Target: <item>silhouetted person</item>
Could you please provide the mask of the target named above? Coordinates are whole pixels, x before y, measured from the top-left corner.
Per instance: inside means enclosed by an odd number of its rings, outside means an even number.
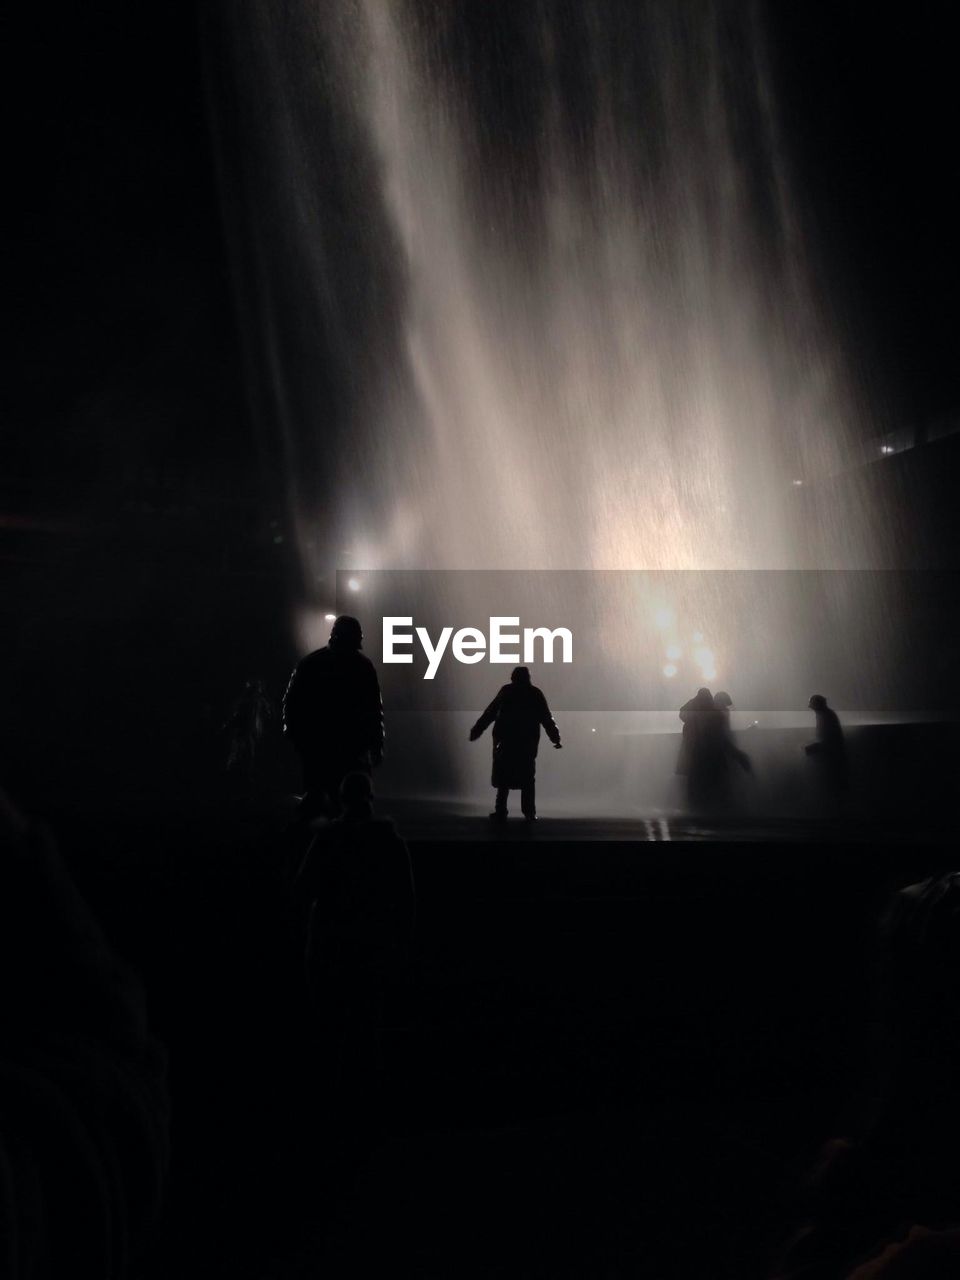
[[[932,1280],[960,1275],[960,1168],[956,1159],[960,1133],[960,873],[932,877],[900,891],[882,923],[880,961],[874,969],[880,984],[876,1009],[882,1023],[855,1106],[823,1150],[806,1190],[806,1221],[793,1240],[783,1263],[774,1273],[778,1280],[823,1280],[857,1275],[872,1280]]]
[[[702,686],[694,696],[679,708],[679,717],[683,725],[681,746],[675,772],[685,776],[689,776],[693,752],[693,745],[706,718],[711,715],[714,709],[713,698],[709,689]]]
[[[378,678],[374,666],[361,651],[363,636],[358,619],[343,615],[335,620],[327,646],[306,656],[293,671],[283,702],[283,730],[301,756],[306,812],[337,812],[340,786],[346,774],[355,771],[369,772],[382,758],[384,736],[382,704]]]
[[[716,691],[713,696],[713,701],[714,707],[724,716],[728,729],[730,725],[730,712],[733,705],[731,695],[725,691]]]
[[[507,819],[508,790],[520,788],[522,813],[528,822],[536,821],[535,772],[541,725],[556,749],[561,747],[560,732],[551,714],[545,697],[540,689],[532,685],[528,668],[524,666],[513,669],[510,683],[503,686],[470,731],[470,740],[475,742],[492,723],[493,753],[492,784],[496,790],[495,812],[490,817],[501,822]]]
[[[137,1254],[154,1240],[169,1163],[170,1119],[166,1053],[149,1028],[144,990],[132,969],[114,952],[62,860],[50,830],[26,820],[0,792],[0,1277],[27,1280],[63,1276],[121,1278],[141,1273]]]
[[[752,773],[752,764],[749,756],[737,747],[730,724],[730,713],[733,708],[732,698],[727,691],[717,691],[713,696],[714,707],[721,717],[722,728],[726,738],[726,750],[728,758],[734,760],[744,772]]]
[[[680,757],[676,771],[687,775],[690,804],[696,809],[705,810],[723,808],[730,800],[730,765],[735,761],[745,772],[751,769],[749,757],[737,748],[733,740],[729,722],[729,708],[733,704],[728,694],[719,694],[719,705],[707,688],[701,688],[694,697],[681,707],[679,714],[684,726]]]
[[[379,1066],[379,1042],[389,990],[403,985],[408,968],[417,907],[409,851],[390,820],[374,816],[370,775],[355,771],[344,778],[341,787],[342,815],[318,833],[307,853],[295,890],[299,900],[310,905],[305,955],[309,985],[316,1010],[325,1029],[334,1037],[340,1072],[350,1062],[359,1071]]]
[[[806,754],[815,760],[822,788],[828,798],[835,800],[843,796],[847,790],[848,774],[845,742],[842,728],[836,712],[828,706],[827,700],[823,695],[815,694],[810,697],[808,706],[816,715],[816,740],[805,747]]]
[[[226,767],[228,772],[235,770],[241,772],[249,779],[253,772],[257,748],[274,716],[274,704],[266,692],[261,679],[247,679],[234,704],[231,713],[223,727],[228,735],[228,751]]]

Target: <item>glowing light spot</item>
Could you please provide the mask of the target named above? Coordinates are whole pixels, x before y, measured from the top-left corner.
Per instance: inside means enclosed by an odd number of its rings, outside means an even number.
[[[666,652],[666,657],[671,660],[679,660],[682,656],[682,648],[678,645],[674,644],[667,647]]]
[[[352,592],[358,592],[361,586],[360,582],[355,578],[350,578],[347,583],[348,589]]]
[[[882,454],[893,454],[894,450],[893,446],[883,445],[880,450]]]
[[[332,622],[336,620],[336,615],[332,613],[326,613],[324,616],[325,621]]]
[[[661,607],[656,610],[654,614],[654,621],[657,628],[663,630],[669,628],[673,623],[673,613],[669,608]]]
[[[792,485],[795,487],[801,487],[803,484],[803,480],[799,478],[792,479]]]
[[[595,727],[592,727],[591,730],[592,733],[596,733],[596,731],[597,731]]]
[[[674,663],[666,663],[662,669],[663,675],[668,678],[671,678],[676,675],[678,669]]]

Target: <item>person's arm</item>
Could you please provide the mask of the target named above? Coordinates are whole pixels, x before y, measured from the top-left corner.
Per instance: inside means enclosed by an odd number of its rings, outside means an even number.
[[[367,693],[369,724],[368,734],[370,751],[374,763],[378,764],[382,758],[385,738],[385,734],[382,697],[376,669],[371,662],[368,668],[368,688]]]
[[[282,723],[283,735],[296,745],[301,735],[300,731],[302,727],[302,709],[304,677],[302,671],[302,664],[298,663],[292,673],[282,700]]]
[[[545,697],[541,692],[540,698],[539,721],[555,748],[561,748],[560,731],[551,713]]]
[[[501,690],[472,727],[469,736],[471,741],[478,739],[489,725],[494,721],[499,710],[502,694]]]

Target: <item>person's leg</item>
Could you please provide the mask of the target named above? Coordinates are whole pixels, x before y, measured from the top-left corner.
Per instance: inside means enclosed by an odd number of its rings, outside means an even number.
[[[499,787],[496,792],[495,809],[493,816],[499,819],[506,819],[508,811],[508,799],[509,789],[505,787]]]
[[[531,781],[521,789],[521,807],[524,817],[531,819],[536,818],[535,782]]]

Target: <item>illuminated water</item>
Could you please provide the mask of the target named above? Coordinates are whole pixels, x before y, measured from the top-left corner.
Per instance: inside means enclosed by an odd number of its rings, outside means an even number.
[[[830,314],[829,283],[819,273],[793,194],[757,6],[738,0],[480,4],[466,0],[268,0],[242,16],[230,10],[241,87],[249,258],[241,267],[258,321],[248,339],[265,372],[263,401],[279,426],[303,573],[294,608],[304,644],[323,642],[333,567],[734,569],[884,565],[891,522],[864,503],[803,500],[851,462],[870,428]],[[694,675],[729,685],[737,678],[735,654],[721,650],[709,622],[726,604],[719,577],[708,600],[630,599],[604,619],[612,662],[667,667],[674,646],[707,650]],[[772,653],[803,643],[792,620],[766,616],[745,621],[764,629]],[[642,656],[637,654],[637,610],[671,617]]]
[[[402,444],[388,475],[344,513],[347,540],[361,564],[463,567],[739,568],[872,563],[874,535],[860,513],[835,508],[810,528],[791,520],[796,479],[808,484],[844,466],[860,427],[833,336],[818,313],[800,228],[793,213],[760,38],[748,4],[589,6],[581,23],[559,6],[529,6],[531,21],[501,25],[527,50],[474,72],[501,78],[508,93],[512,58],[534,76],[517,138],[490,139],[484,100],[452,53],[456,39],[479,35],[433,7],[365,2],[357,10],[356,41],[337,51],[350,61],[351,104],[381,166],[382,198],[404,264],[403,371],[379,387],[375,431]]]

